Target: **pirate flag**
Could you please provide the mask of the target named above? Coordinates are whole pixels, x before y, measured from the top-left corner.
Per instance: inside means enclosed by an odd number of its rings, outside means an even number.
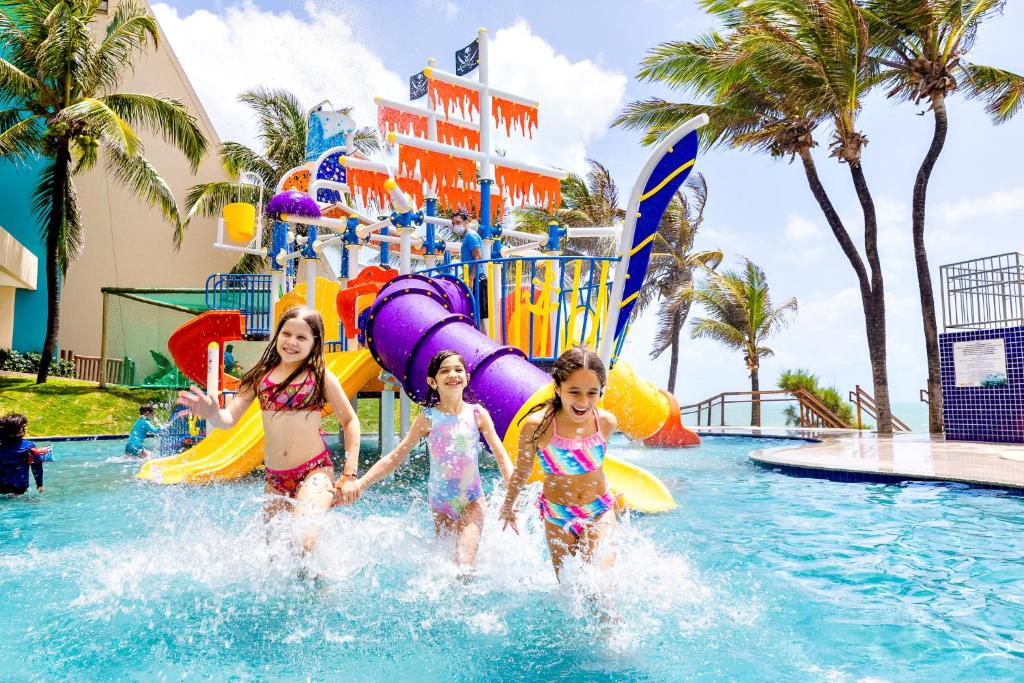
[[[428,82],[425,75],[422,71],[410,77],[409,82],[409,93],[410,100],[416,100],[426,95],[428,88]]]
[[[478,38],[465,47],[455,52],[456,70],[456,75],[463,76],[471,72],[478,67],[480,62],[479,47],[479,40]]]

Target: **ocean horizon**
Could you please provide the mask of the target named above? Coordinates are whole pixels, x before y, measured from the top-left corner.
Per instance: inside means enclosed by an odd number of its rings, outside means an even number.
[[[913,432],[928,433],[928,405],[922,402],[892,402],[893,414],[911,428]],[[762,415],[761,426],[768,427],[786,427],[784,411],[787,405],[795,405],[795,403],[770,402],[772,403],[762,403],[761,410]],[[750,404],[738,404],[726,405],[725,418],[725,426],[750,426]],[[712,408],[712,426],[718,426],[721,421],[719,406]],[[683,418],[683,423],[688,427],[696,426],[696,415],[687,413]],[[868,424],[875,424],[870,418],[865,416],[864,420]],[[707,425],[707,412],[704,413],[703,427]]]

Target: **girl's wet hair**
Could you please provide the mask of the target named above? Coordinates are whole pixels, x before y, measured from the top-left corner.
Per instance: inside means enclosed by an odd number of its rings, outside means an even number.
[[[588,370],[595,373],[599,381],[602,393],[607,382],[607,373],[603,362],[598,354],[588,348],[581,346],[574,346],[561,354],[552,367],[551,372],[556,388],[560,388],[563,383],[575,372],[579,370]],[[540,410],[545,410],[544,414],[538,426],[529,440],[530,443],[535,443],[546,430],[551,423],[556,413],[562,408],[562,402],[557,391],[552,398],[534,407],[519,420],[520,424],[529,415]]]
[[[25,415],[17,413],[11,413],[0,416],[0,443],[4,444],[17,443],[24,437],[28,421]]]
[[[261,380],[283,361],[277,349],[277,340],[284,325],[290,320],[297,318],[303,320],[312,331],[313,344],[309,354],[289,376],[270,390],[269,401],[276,401],[278,396],[298,377],[308,371],[313,379],[313,389],[301,404],[288,407],[293,408],[302,408],[308,406],[321,406],[326,402],[324,352],[324,325],[321,315],[315,310],[300,306],[288,309],[281,317],[269,344],[260,359],[242,376],[240,382],[242,391],[250,389],[258,395]]]
[[[461,354],[453,350],[448,349],[444,349],[435,354],[428,365],[427,373],[427,377],[431,379],[435,379],[444,361],[452,357],[457,357],[461,363],[464,369],[468,371],[465,359]],[[437,389],[428,385],[428,393],[424,403],[425,406],[433,406],[438,404],[440,400],[439,393]]]

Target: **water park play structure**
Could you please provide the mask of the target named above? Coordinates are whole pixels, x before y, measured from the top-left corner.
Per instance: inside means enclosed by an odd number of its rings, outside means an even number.
[[[701,115],[672,131],[655,149],[631,189],[624,224],[569,229],[552,223],[545,235],[518,230],[509,207],[558,205],[564,172],[492,154],[494,129],[530,137],[538,121],[538,103],[489,86],[487,33],[482,28],[476,41],[457,53],[456,76],[429,65],[410,80],[410,100],[425,99],[426,107],[377,98],[379,135],[389,146],[384,162],[370,161],[354,150],[355,121],[325,103],[311,110],[306,162],[286,173],[264,206],[238,202],[225,207],[214,247],[270,257],[271,274],[212,276],[206,287],[214,307],[178,328],[167,343],[177,368],[194,382],[231,392],[238,383],[224,372],[221,348],[232,339],[268,339],[281,312],[301,302],[322,312],[328,332],[328,371],[337,375],[350,399],[367,392],[381,394],[381,448],[395,445],[394,400],[400,393],[399,432],[407,432],[411,401],[424,399],[427,362],[440,349],[451,348],[465,356],[471,377],[469,396],[489,409],[510,453],[516,450],[520,418],[552,393],[550,378],[544,368],[575,343],[596,348],[611,370],[604,402],[628,437],[651,446],[676,447],[698,444],[700,438],[682,425],[675,397],[640,377],[619,358],[664,210],[693,167],[697,152],[697,129],[708,120]],[[144,463],[138,477],[162,483],[204,482],[244,476],[262,463],[262,423],[255,403],[232,430],[215,431],[185,453]],[[676,506],[665,485],[641,468],[608,457],[604,463],[610,482],[634,509],[653,513]],[[477,218],[484,252],[479,262],[451,262],[461,243],[442,239],[438,231],[452,225],[438,213],[464,208]],[[565,239],[602,238],[612,245],[609,256],[564,255]],[[263,216],[272,221],[269,243],[264,238]],[[397,248],[398,269],[388,266]],[[476,69],[478,81],[462,77]],[[257,182],[243,174],[239,183]],[[317,277],[319,268],[333,277]]]

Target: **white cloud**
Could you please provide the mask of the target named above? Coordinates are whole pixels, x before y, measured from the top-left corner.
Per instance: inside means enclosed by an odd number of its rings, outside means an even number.
[[[307,107],[328,98],[336,106],[354,106],[354,118],[362,125],[374,125],[377,113],[371,98],[378,95],[399,99],[406,93],[404,80],[387,68],[376,54],[359,41],[343,10],[307,2],[296,11],[272,12],[246,2],[216,11],[199,10],[184,16],[168,4],[159,3],[153,6],[154,12],[221,138],[252,144],[256,142],[256,124],[250,109],[236,101],[238,94],[246,89],[258,86],[289,89]]]
[[[461,11],[461,7],[456,3],[449,0],[417,0],[417,5],[418,9],[424,12],[442,17],[447,21],[451,21],[455,19]]]
[[[307,2],[294,11],[273,12],[247,2],[214,11],[200,10],[184,15],[165,3],[154,4],[154,12],[221,137],[255,145],[256,124],[250,110],[236,101],[240,91],[257,86],[288,89],[296,94],[305,107],[329,98],[336,106],[354,106],[354,119],[361,125],[375,125],[376,111],[372,98],[378,95],[404,102],[407,95],[405,80],[386,66],[380,57],[359,40],[343,8]],[[508,150],[509,155],[524,161],[585,172],[588,145],[605,134],[610,121],[622,103],[628,78],[624,73],[604,69],[590,60],[572,61],[534,33],[524,20],[493,34],[489,50],[491,83],[496,87],[540,101],[539,126],[532,140],[514,133],[506,139],[503,129],[495,138],[496,145]],[[421,0],[448,18],[460,12],[459,5],[441,0]]]
[[[505,139],[503,130],[498,136],[498,146],[507,147],[510,155],[524,161],[563,168],[578,172],[586,171],[587,146],[605,134],[612,119],[621,106],[628,78],[624,73],[602,68],[590,60],[572,61],[534,33],[526,21],[520,20],[510,27],[498,30],[489,44],[489,73],[492,86],[526,97],[540,101],[538,128],[532,140],[524,139],[513,131],[511,138]]]
[[[787,218],[784,233],[787,239],[794,240],[809,240],[816,239],[824,234],[823,229],[815,222],[799,214],[791,213]]]
[[[956,223],[973,218],[1005,214],[1024,210],[1024,187],[996,190],[983,197],[965,197],[953,202],[939,204],[938,213],[946,223]]]

